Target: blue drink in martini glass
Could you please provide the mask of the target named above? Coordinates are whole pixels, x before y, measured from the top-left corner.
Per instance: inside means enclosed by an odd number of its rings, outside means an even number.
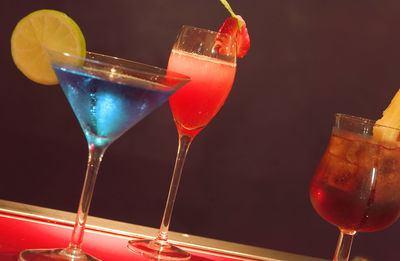
[[[99,260],[81,251],[81,248],[85,225],[99,167],[104,153],[108,146],[130,128],[158,107],[180,88],[190,80],[187,76],[151,66],[117,58],[89,52],[86,53],[86,58],[77,57],[64,53],[48,50],[52,66],[56,74],[62,89],[77,118],[88,141],[89,157],[84,185],[79,205],[75,225],[68,248],[62,249],[41,249],[25,250],[20,253],[19,260],[27,261],[32,260],[72,260],[76,261],[83,260]]]
[[[146,82],[140,79],[129,78],[124,75],[115,75],[115,69],[106,75],[102,72],[92,71],[85,69],[79,70],[54,63],[53,67],[59,81],[62,89],[70,104],[89,142],[99,146],[103,146],[113,141],[142,119],[166,100],[177,89],[154,85],[154,83]],[[114,79],[117,77],[121,79]]]

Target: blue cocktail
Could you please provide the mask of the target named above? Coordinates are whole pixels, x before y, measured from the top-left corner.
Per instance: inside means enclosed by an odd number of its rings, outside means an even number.
[[[85,181],[80,201],[74,228],[69,246],[65,249],[31,250],[26,250],[20,253],[20,260],[98,260],[93,257],[82,252],[81,247],[85,225],[94,188],[96,178],[103,154],[109,145],[125,132],[164,102],[183,85],[188,82],[189,78],[183,75],[155,67],[117,58],[89,52],[86,53],[86,58],[76,57],[64,53],[48,50],[52,65],[63,91],[69,102],[80,124],[87,139],[89,148],[89,157]]]
[[[176,89],[163,86],[154,86],[150,88],[150,83],[134,78],[128,78],[124,75],[120,75],[116,76],[115,73],[111,73],[107,76],[95,71],[88,69],[77,70],[76,68],[63,67],[59,65],[52,65],[60,82],[62,89],[79,121],[82,128],[89,142],[97,145],[102,146],[111,142],[120,136],[127,130],[138,122],[165,101]],[[120,77],[120,81],[116,81],[114,77]],[[114,81],[109,78],[105,77],[113,77]]]

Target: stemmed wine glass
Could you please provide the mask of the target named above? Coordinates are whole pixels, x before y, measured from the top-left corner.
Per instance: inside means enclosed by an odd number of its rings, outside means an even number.
[[[98,171],[103,155],[108,146],[125,132],[165,101],[182,86],[189,81],[189,77],[159,68],[91,52],[86,52],[86,58],[77,57],[66,53],[62,53],[52,50],[47,50],[53,67],[62,89],[80,124],[88,142],[89,156],[85,180],[77,213],[76,220],[69,245],[66,249],[47,249],[25,250],[20,253],[19,260],[71,260],[75,261],[82,260],[97,260],[96,258],[84,253],[81,249],[86,221]]]
[[[340,234],[333,260],[338,261],[348,260],[354,235],[358,232],[369,232],[376,231],[386,228],[396,221],[400,213],[400,143],[396,141],[389,141],[382,139],[379,133],[384,132],[393,132],[398,134],[400,130],[380,125],[371,120],[343,114],[336,114],[335,121],[328,146],[313,177],[310,188],[310,198],[313,206],[321,217],[339,228]]]
[[[168,231],[170,224],[172,212],[184,163],[188,150],[195,136],[206,126],[222,107],[231,89],[234,80],[236,69],[236,39],[229,35],[222,35],[213,31],[184,25],[178,35],[169,58],[168,69],[182,73],[191,77],[191,81],[168,99],[179,135],[178,150],[168,196],[158,236],[155,240],[131,240],[128,244],[129,248],[144,255],[161,260],[166,259],[185,260],[190,258],[190,254],[168,243]],[[219,52],[217,36],[225,38],[224,52]]]

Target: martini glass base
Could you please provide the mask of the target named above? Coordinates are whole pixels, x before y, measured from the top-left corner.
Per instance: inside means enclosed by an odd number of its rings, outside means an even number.
[[[79,254],[74,254],[66,253],[65,249],[29,249],[21,252],[19,256],[19,261],[75,261],[100,261],[100,260],[93,257],[80,251],[79,250]]]
[[[181,249],[166,242],[154,240],[131,240],[128,244],[128,248],[135,252],[147,257],[158,260],[189,260],[191,256],[188,252],[181,250]]]

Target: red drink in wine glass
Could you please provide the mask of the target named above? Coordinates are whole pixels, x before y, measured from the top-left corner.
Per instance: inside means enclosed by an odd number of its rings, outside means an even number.
[[[400,142],[385,142],[373,136],[374,129],[387,127],[380,126],[369,120],[341,114],[336,114],[336,120],[328,146],[313,177],[310,188],[310,198],[313,206],[320,216],[340,229],[341,235],[335,255],[334,260],[348,260],[353,235],[358,231],[369,232],[384,229],[396,221],[400,213]]]

